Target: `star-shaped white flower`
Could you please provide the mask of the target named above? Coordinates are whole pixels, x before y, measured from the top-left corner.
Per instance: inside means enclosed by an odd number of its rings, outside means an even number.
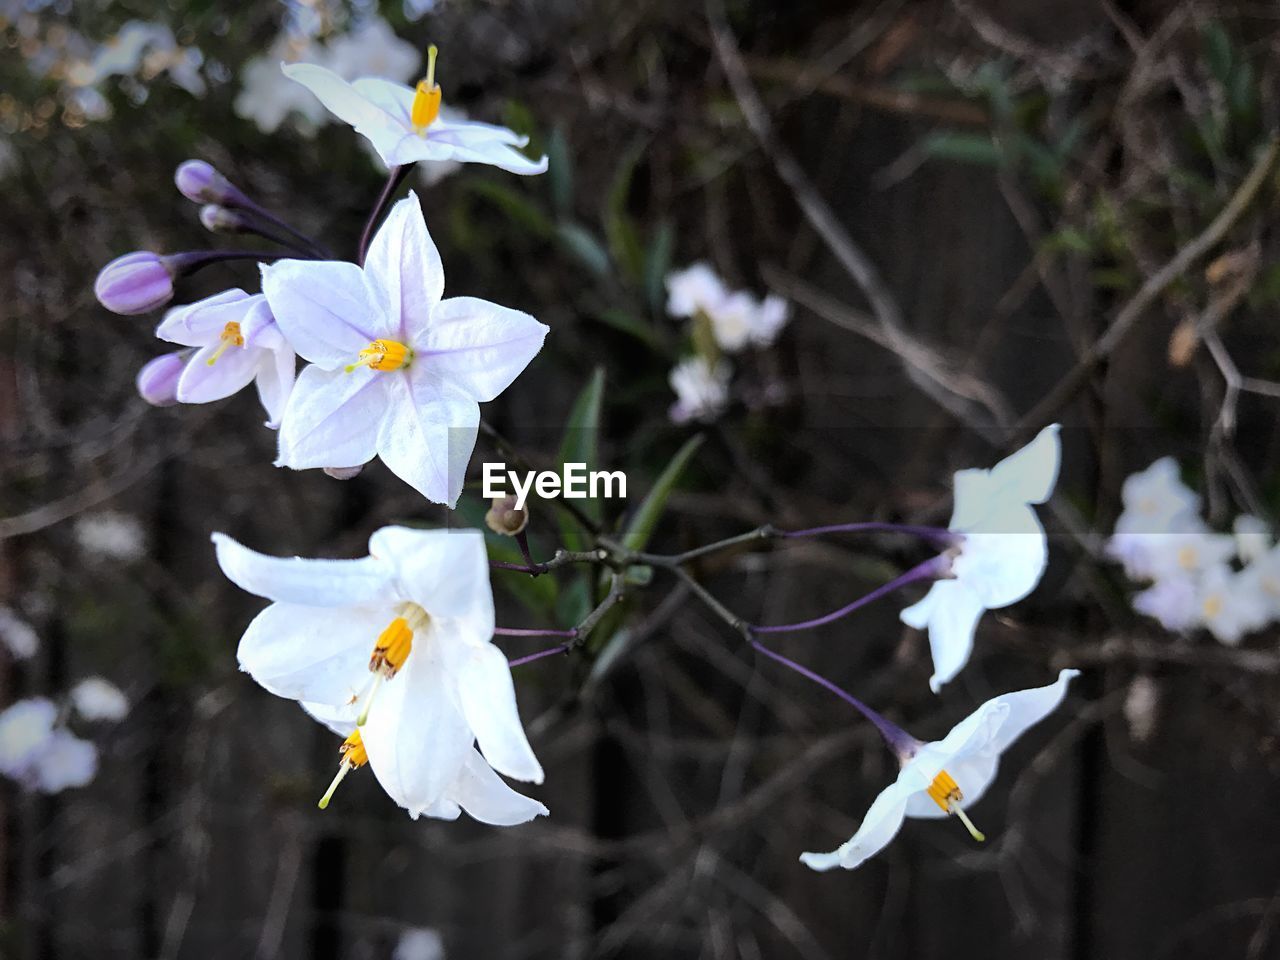
[[[1009,693],[989,700],[951,730],[942,740],[928,743],[909,742],[900,758],[902,766],[896,781],[878,795],[855,834],[834,852],[801,854],[801,861],[815,870],[823,871],[838,867],[854,869],[885,847],[897,833],[906,817],[933,819],[955,814],[978,840],[984,839],[969,820],[965,811],[979,800],[997,775],[1000,757],[1025,731],[1051,713],[1064,697],[1069,681],[1079,673],[1075,669],[1062,670],[1056,682],[1044,687]]]
[[[952,579],[938,580],[922,600],[900,612],[901,621],[918,629],[927,629],[934,665],[930,686],[936,692],[959,672],[970,656],[977,621],[985,610],[1005,607],[1026,597],[1040,580],[1048,560],[1045,530],[1031,505],[1045,503],[1055,486],[1062,454],[1058,424],[1044,428],[1027,446],[1006,458],[991,469],[966,469],[954,474],[954,510],[948,529],[959,536],[952,549]]]
[[[268,414],[268,426],[277,426],[295,380],[296,356],[278,328],[263,294],[250,295],[239,289],[230,289],[192,304],[169,311],[155,332],[160,339],[199,349],[188,360],[178,381],[176,398],[181,403],[204,403],[228,397],[255,381],[260,399]]]
[[[479,531],[418,530],[387,526],[371,536],[368,557],[354,560],[286,559],[257,554],[220,533],[213,536],[220,565],[229,578],[247,591],[274,601],[248,626],[238,649],[239,665],[271,693],[298,701],[313,716],[344,737],[339,773],[322,801],[323,807],[346,772],[367,762],[385,791],[415,819],[420,815],[453,819],[464,809],[475,819],[498,825],[522,823],[547,812],[541,804],[510,789],[494,771],[523,781],[542,782],[543,773],[520,724],[510,671],[504,654],[493,644],[494,612],[484,540]]]
[[[544,173],[547,168],[546,156],[535,162],[518,151],[527,144],[527,139],[504,127],[471,121],[450,121],[440,117],[441,91],[434,79],[436,48],[429,48],[428,76],[414,88],[379,78],[365,77],[350,83],[324,66],[302,63],[281,66],[287,76],[308,88],[332,113],[366,138],[389,167],[424,161],[476,162],[495,166],[513,173],[528,175]]]
[[[351,262],[286,260],[263,267],[263,288],[282,331],[295,350],[312,364],[301,372],[282,417],[277,464],[295,469],[358,466],[378,455],[392,471],[432,501],[455,506],[478,431],[480,402],[488,402],[505,390],[540,350],[548,328],[524,313],[469,296],[443,299],[444,272],[415,193],[397,203],[373,240],[363,269]]]

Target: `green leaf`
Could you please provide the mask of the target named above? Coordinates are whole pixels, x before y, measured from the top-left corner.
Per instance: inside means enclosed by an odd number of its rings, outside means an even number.
[[[1045,237],[1041,242],[1040,247],[1047,252],[1074,252],[1088,255],[1094,252],[1094,244],[1091,238],[1081,230],[1073,227],[1065,227],[1060,230]]]
[[[675,237],[673,223],[664,219],[653,232],[645,260],[644,281],[646,299],[650,310],[653,314],[659,316],[665,312],[665,279],[670,269]]]
[[[705,439],[702,434],[697,434],[686,441],[663,471],[628,524],[622,540],[624,546],[632,550],[643,550],[648,543],[663,513],[668,500],[689,461],[701,446]]]
[[[995,165],[1001,162],[1002,155],[990,137],[982,134],[956,133],[935,133],[926,137],[922,143],[922,148],[926,155],[932,158],[987,165]]]
[[[602,218],[609,249],[614,262],[625,277],[633,283],[641,281],[644,265],[644,252],[635,226],[627,208],[634,173],[644,149],[644,143],[638,142],[630,147],[619,163],[606,198]]]
[[[526,197],[501,183],[491,180],[474,179],[466,182],[466,186],[471,194],[489,201],[505,213],[510,219],[524,227],[540,239],[548,238],[556,231],[552,221]]]
[[[610,261],[608,252],[591,233],[579,225],[571,222],[563,222],[556,227],[556,235],[562,246],[597,276],[604,277],[610,273]]]
[[[597,367],[573,405],[567,420],[558,458],[561,469],[569,462],[585,464],[588,472],[599,469],[598,443],[605,377],[603,368]],[[590,544],[587,532],[580,529],[579,525],[563,511],[557,511],[560,515],[561,536],[565,547],[571,550],[586,549]],[[577,502],[582,512],[598,523],[602,509],[598,500],[585,499]]]
[[[557,125],[547,143],[548,168],[548,177],[554,210],[557,217],[564,218],[571,214],[573,204],[574,186],[574,177],[573,162],[568,142],[562,128]]]
[[[1202,41],[1205,59],[1210,71],[1221,84],[1226,85],[1232,71],[1233,59],[1233,51],[1231,39],[1221,23],[1213,21],[1203,30]]]

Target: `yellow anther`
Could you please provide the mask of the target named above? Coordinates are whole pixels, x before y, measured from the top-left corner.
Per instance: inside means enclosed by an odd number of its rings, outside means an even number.
[[[985,835],[978,830],[959,805],[963,795],[958,785],[948,772],[942,770],[934,779],[926,791],[929,797],[946,813],[956,815],[974,839],[980,842],[985,841]]]
[[[220,343],[213,356],[208,359],[207,365],[212,366],[230,346],[244,347],[245,341],[238,322],[232,321],[225,324],[223,331],[219,336]]]
[[[369,671],[382,673],[389,678],[395,675],[408,657],[412,649],[413,631],[404,617],[397,617],[382,632],[378,638],[369,663]]]
[[[1202,608],[1205,618],[1210,619],[1216,618],[1223,610],[1224,602],[1221,594],[1210,594],[1202,601]]]
[[[404,344],[396,341],[379,339],[374,341],[366,348],[360,351],[358,361],[344,368],[348,374],[360,367],[366,366],[377,371],[393,371],[409,365],[413,358],[413,351]]]
[[[438,51],[434,44],[428,47],[428,75],[417,85],[411,107],[411,124],[420,135],[437,119],[441,105],[442,91],[435,81],[435,64]]]
[[[368,756],[358,729],[343,741],[339,748],[341,759],[339,769],[327,790],[318,803],[320,809],[326,809],[337,788],[351,770],[367,764]]]

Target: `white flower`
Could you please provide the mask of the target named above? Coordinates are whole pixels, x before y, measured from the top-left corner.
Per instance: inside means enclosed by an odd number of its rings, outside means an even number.
[[[1236,552],[1244,563],[1251,563],[1263,556],[1272,548],[1274,541],[1268,524],[1258,517],[1246,514],[1242,514],[1236,518],[1233,524],[1233,533],[1236,543]]]
[[[668,293],[667,312],[674,317],[705,317],[717,345],[726,352],[736,353],[748,345],[765,346],[772,344],[789,319],[790,310],[786,300],[771,294],[761,301],[746,291],[730,291],[707,263],[698,262],[682,270],[672,272],[664,279]]]
[[[922,818],[942,818],[955,813],[978,840],[984,839],[968,819],[965,809],[978,802],[997,775],[1000,756],[1022,733],[1052,712],[1064,697],[1069,682],[1079,671],[1062,670],[1056,682],[1044,687],[1010,693],[991,699],[957,725],[940,742],[916,743],[902,758],[902,767],[896,780],[876,798],[855,834],[832,853],[802,853],[801,861],[815,870],[825,871],[835,867],[856,868],[887,845],[898,832],[905,817]]]
[[[415,818],[422,814],[452,820],[464,809],[475,819],[500,826],[521,823],[547,812],[543,805],[510,789],[494,771],[525,781],[541,782],[544,775],[521,728],[508,661],[493,643],[494,611],[484,539],[476,530],[446,531],[386,527],[371,536],[368,557],[355,560],[282,559],[256,554],[220,533],[213,536],[223,573],[244,589],[274,601],[248,627],[237,651],[241,667],[271,693],[299,701],[314,717],[345,737],[339,773],[321,803],[323,807],[346,772],[367,762],[385,791]]]
[[[75,684],[70,693],[71,701],[78,714],[85,720],[91,722],[100,721],[119,722],[127,716],[130,706],[128,699],[118,687],[101,677],[88,677]]]
[[[445,949],[443,940],[437,930],[424,928],[408,929],[400,938],[392,956],[392,960],[445,960]]]
[[[173,82],[195,96],[203,96],[207,88],[199,70],[204,58],[199,49],[179,46],[171,29],[165,24],[132,20],[124,24],[118,33],[97,50],[91,63],[79,63],[70,70],[69,79],[75,85],[84,87],[93,86],[112,76],[137,76],[145,82],[166,71]]]
[[[1251,581],[1257,590],[1261,592],[1269,612],[1269,619],[1280,618],[1280,544],[1273,547],[1252,562],[1244,570],[1242,575]]]
[[[1270,618],[1272,605],[1259,577],[1248,572],[1236,573],[1223,562],[1205,570],[1198,583],[1198,598],[1200,622],[1220,642],[1229,646],[1237,646],[1245,635],[1261,628]]]
[[[1187,631],[1199,625],[1201,621],[1201,601],[1199,587],[1196,579],[1190,576],[1172,576],[1159,580],[1151,587],[1134,595],[1132,602],[1133,608],[1138,612],[1158,620],[1165,629],[1178,632]]]
[[[952,549],[951,578],[937,581],[921,601],[900,612],[901,621],[918,629],[927,629],[935,669],[929,685],[936,692],[959,672],[970,656],[977,621],[985,610],[1005,607],[1026,597],[1040,580],[1047,563],[1047,537],[1032,505],[1046,502],[1055,486],[1062,455],[1058,424],[1044,428],[1026,447],[1004,459],[991,469],[968,469],[957,472],[954,478],[955,500],[949,530],[960,537]]]
[[[327,121],[327,113],[321,103],[282,73],[280,67],[281,61],[317,61],[327,56],[325,51],[307,40],[281,35],[263,57],[255,57],[246,62],[241,72],[241,90],[233,104],[236,115],[253,121],[263,133],[274,133],[290,115],[298,115],[302,120],[302,132],[312,132]]]
[[[772,344],[790,319],[790,303],[775,294],[768,294],[757,307],[753,314],[750,333],[751,342],[755,345],[764,347]]]
[[[451,160],[489,164],[517,174],[540,174],[548,168],[545,156],[535,163],[517,150],[527,144],[527,139],[504,127],[474,122],[455,123],[440,118],[441,89],[434,81],[435,47],[429,48],[428,77],[413,88],[381,78],[367,77],[349,83],[333,71],[314,64],[284,65],[284,73],[312,92],[328,110],[371,142],[380,157],[389,167],[422,161]]]
[[[1172,457],[1164,457],[1154,462],[1145,470],[1127,477],[1122,487],[1123,512],[1116,526],[1116,533],[1140,532],[1145,533],[1193,532],[1198,526],[1188,529],[1181,524],[1198,516],[1200,498],[1181,482],[1177,465]]]
[[[1165,579],[1197,575],[1213,567],[1225,564],[1235,556],[1236,540],[1230,535],[1205,532],[1196,533],[1130,534],[1145,539],[1145,567],[1150,578],[1158,582]]]
[[[729,294],[721,279],[706,262],[698,262],[684,269],[669,273],[664,281],[668,292],[667,312],[674,318],[695,317],[699,312],[708,313],[719,305]]]
[[[9,607],[0,605],[0,641],[8,650],[11,656],[19,660],[30,658],[38,652],[40,644],[38,635],[32,626],[20,617]]]
[[[720,415],[727,406],[729,398],[729,383],[732,373],[732,367],[724,360],[717,360],[713,367],[702,355],[681,360],[669,373],[669,384],[678,397],[668,413],[674,423],[681,424],[694,420],[710,422]]]
[[[46,748],[51,739],[58,711],[54,703],[43,696],[16,701],[0,713],[0,773],[17,780],[27,782],[40,751]]]
[[[277,426],[294,383],[296,364],[295,354],[277,326],[265,296],[261,294],[250,295],[239,289],[230,289],[190,305],[169,311],[155,333],[160,339],[198,348],[186,365],[177,384],[177,400],[184,403],[204,403],[229,397],[253,381],[268,416],[268,426]]]
[[[135,561],[143,557],[146,551],[146,539],[142,526],[135,517],[115,511],[103,511],[81,515],[77,520],[74,531],[78,545],[86,554],[104,559],[125,562]]]
[[[53,731],[52,735],[37,754],[32,771],[32,785],[44,793],[54,794],[66,789],[86,786],[96,775],[98,763],[98,752],[93,743],[81,739],[64,729],[60,728]]]
[[[363,76],[375,76],[398,82],[406,82],[415,74],[421,64],[421,55],[415,46],[399,38],[387,22],[379,17],[371,17],[354,30],[330,40],[328,44],[328,67],[343,79],[352,79]]]
[[[284,260],[263,268],[263,288],[288,343],[313,364],[302,371],[287,404],[280,427],[278,464],[296,469],[358,466],[379,455],[389,469],[432,501],[456,505],[479,426],[479,402],[488,402],[505,390],[539,351],[548,328],[524,313],[469,296],[441,300],[445,281],[440,257],[426,227],[416,194],[397,203],[373,240],[363,269],[352,263]]]

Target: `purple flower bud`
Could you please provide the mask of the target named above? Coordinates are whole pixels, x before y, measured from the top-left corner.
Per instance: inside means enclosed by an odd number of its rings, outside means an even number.
[[[327,467],[323,468],[323,472],[327,475],[335,479],[342,480],[349,480],[354,478],[360,474],[363,469],[363,465],[348,467]]]
[[[242,231],[245,226],[244,218],[226,207],[211,203],[201,207],[199,215],[202,225],[211,232],[233,233]]]
[[[174,275],[166,259],[152,252],[140,251],[117,257],[101,270],[95,283],[95,294],[99,302],[110,311],[123,315],[136,315],[154,310],[171,300],[174,294]]]
[[[136,385],[139,394],[149,404],[159,407],[168,406],[177,403],[177,390],[179,378],[185,369],[191,350],[183,350],[158,356],[146,363],[137,374]]]
[[[238,191],[210,164],[201,160],[187,160],[177,167],[174,177],[175,184],[182,195],[194,202],[203,204],[212,203],[223,204],[234,198]]]

